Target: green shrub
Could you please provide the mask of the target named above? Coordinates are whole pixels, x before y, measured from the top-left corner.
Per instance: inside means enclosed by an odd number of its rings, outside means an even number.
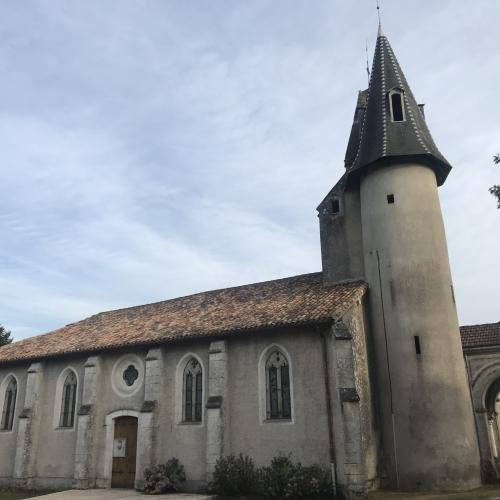
[[[274,457],[269,466],[260,469],[260,483],[261,493],[265,496],[273,498],[299,499],[306,498],[328,498],[332,496],[332,486],[330,472],[317,465],[309,467],[305,467],[300,463],[293,463],[288,456]]]
[[[266,496],[273,498],[285,497],[285,492],[289,483],[295,474],[294,466],[289,457],[285,456],[280,456],[272,459],[271,464],[267,467],[260,468],[260,481],[261,493]]]
[[[212,481],[209,488],[211,492],[226,496],[256,493],[257,489],[258,479],[258,474],[253,461],[250,457],[241,454],[237,457],[233,455],[219,458],[216,463]]]
[[[143,492],[149,494],[159,494],[173,492],[177,492],[186,479],[183,465],[176,458],[172,458],[164,464],[160,464],[147,469],[144,472],[144,483]]]

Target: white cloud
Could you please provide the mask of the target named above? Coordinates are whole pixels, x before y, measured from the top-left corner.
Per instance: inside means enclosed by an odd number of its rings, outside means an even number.
[[[364,46],[367,37],[372,51],[377,21],[372,4],[320,1],[315,3],[286,1],[148,2],[146,7],[129,0],[75,3],[39,1],[28,4],[1,4],[0,65],[2,69],[0,117],[1,184],[0,211],[1,246],[0,251],[0,319],[18,338],[53,328],[102,310],[154,301],[202,290],[320,270],[319,239],[315,207],[341,174],[357,90],[366,85]],[[433,5],[433,18],[427,16],[431,3],[411,6],[386,1],[383,23],[416,95],[427,104],[427,116],[437,143],[455,167],[441,194],[460,316],[463,323],[499,320],[498,212],[486,188],[498,180],[498,170],[491,167],[491,155],[500,149],[495,84],[500,78],[496,40],[500,6],[481,0],[470,23],[470,10],[451,1]],[[411,15],[413,23],[400,23]]]

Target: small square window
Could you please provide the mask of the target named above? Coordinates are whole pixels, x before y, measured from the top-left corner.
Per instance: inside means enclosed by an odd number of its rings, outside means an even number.
[[[340,211],[340,200],[338,199],[333,199],[332,202],[332,213],[334,214],[338,214]]]
[[[417,334],[417,336],[414,336],[415,350],[417,355],[420,355],[421,353],[421,349],[420,338]]]
[[[395,200],[394,194],[388,194],[387,196],[387,200],[388,204],[393,204]]]

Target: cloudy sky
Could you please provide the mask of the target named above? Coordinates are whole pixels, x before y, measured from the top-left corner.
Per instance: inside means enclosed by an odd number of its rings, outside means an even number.
[[[161,300],[190,293],[320,270],[319,234],[315,208],[340,175],[357,92],[366,86],[365,43],[372,56],[377,28],[375,0],[162,0],[0,1],[0,320],[17,338],[42,333],[100,311]],[[408,2],[382,0],[384,28],[418,100],[426,104],[427,119],[437,144],[455,168],[440,190],[461,324],[500,321],[500,212],[486,188],[500,181],[500,169],[492,166],[492,155],[500,150],[500,109],[498,93],[500,78],[500,2],[443,0]]]

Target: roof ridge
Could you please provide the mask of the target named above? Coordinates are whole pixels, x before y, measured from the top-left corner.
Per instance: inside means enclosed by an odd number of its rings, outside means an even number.
[[[269,283],[284,281],[308,276],[321,275],[321,271],[308,273],[281,278],[261,281],[245,284],[197,292],[154,302],[121,308],[104,311],[92,315],[84,319],[90,319],[90,318],[105,314],[129,310],[166,303],[191,297],[208,294],[213,294],[231,290]],[[80,320],[77,323],[85,320]],[[70,323],[68,326],[75,323]]]
[[[300,278],[317,275],[322,275],[321,271],[318,272],[308,273],[269,280],[262,281],[211,290],[203,291],[171,298],[154,302],[103,311],[96,313],[84,318],[67,324],[48,332],[36,334],[26,338],[15,342],[16,343],[25,341],[35,337],[40,337],[48,335],[68,327],[102,316],[120,312],[136,310],[144,307],[153,306],[200,295],[220,293],[220,292],[269,283],[290,280],[294,278]]]
[[[485,326],[498,325],[500,324],[500,320],[496,322],[484,323],[479,323],[468,325],[462,325],[459,327],[460,329],[464,328],[481,327]]]

